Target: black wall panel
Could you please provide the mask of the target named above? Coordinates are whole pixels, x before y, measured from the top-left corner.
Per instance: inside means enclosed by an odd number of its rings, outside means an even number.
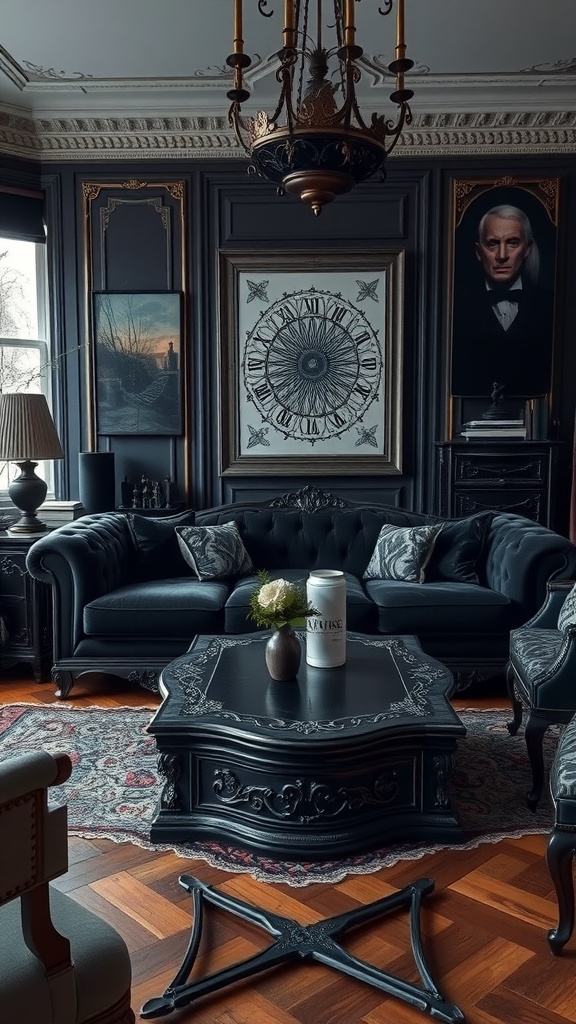
[[[447,385],[451,315],[447,300],[450,247],[448,232],[451,179],[455,176],[492,177],[502,174],[560,176],[562,181],[558,260],[559,265],[553,388],[549,404],[549,438],[563,441],[559,480],[559,529],[566,531],[576,388],[576,303],[571,270],[576,264],[576,171],[570,156],[497,157],[391,159],[386,182],[370,181],[325,208],[319,219],[293,197],[278,197],[273,185],[247,175],[244,161],[139,161],[135,163],[52,165],[41,168],[49,195],[49,239],[53,268],[55,341],[65,351],[58,409],[68,457],[61,478],[61,497],[77,497],[77,452],[94,447],[114,451],[118,476],[172,475],[180,497],[199,508],[229,500],[261,499],[312,483],[346,496],[380,500],[428,512],[435,508],[435,442],[446,438],[449,402]],[[403,466],[401,477],[334,476],[314,480],[304,467],[299,477],[262,476],[220,477],[218,465],[220,419],[218,345],[219,321],[218,250],[248,250],[284,247],[303,251],[312,248],[401,248],[405,253],[404,352],[402,379],[393,383],[401,391]],[[180,290],[184,293],[186,375],[185,433],[176,437],[95,437],[91,431],[90,346],[90,291],[99,290]],[[32,182],[39,168],[14,161],[0,170],[0,181],[8,183],[24,171]],[[181,183],[173,194],[165,183]]]
[[[135,484],[144,475],[153,480],[162,481],[167,475],[172,482],[174,496],[189,501],[191,489],[191,463],[189,445],[189,399],[190,385],[189,352],[192,344],[188,318],[188,286],[186,241],[188,226],[185,215],[185,197],[188,181],[171,175],[159,180],[142,176],[123,179],[121,175],[95,175],[89,178],[80,177],[79,181],[83,210],[84,236],[76,239],[77,249],[83,244],[86,273],[83,299],[85,303],[85,334],[87,345],[87,393],[92,415],[88,420],[88,446],[115,451],[118,483],[125,478]],[[173,436],[129,435],[107,435],[99,429],[95,406],[97,399],[96,378],[98,371],[93,342],[95,326],[94,319],[93,294],[101,291],[122,293],[155,292],[176,292],[182,294],[182,325],[180,354],[183,390],[183,432]]]

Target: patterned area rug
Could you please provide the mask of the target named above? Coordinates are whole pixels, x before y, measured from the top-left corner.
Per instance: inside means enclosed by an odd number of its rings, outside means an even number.
[[[364,854],[318,863],[280,862],[212,842],[167,846],[148,842],[149,828],[161,787],[157,770],[155,741],[145,730],[154,712],[139,707],[109,710],[51,705],[47,707],[16,704],[0,706],[0,761],[15,754],[42,748],[50,752],[67,751],[74,765],[71,780],[53,791],[53,801],[68,802],[69,834],[86,838],[106,838],[118,842],[130,842],[148,849],[173,850],[181,857],[201,860],[227,871],[249,873],[258,880],[302,886],[318,882],[339,882],[349,874],[369,874],[403,860],[415,860],[444,846],[397,844]],[[535,815],[526,808],[525,795],[532,781],[522,734],[511,738],[506,729],[507,711],[465,711],[459,713],[468,731],[454,756],[450,782],[453,803],[459,814],[466,837],[466,844],[449,847],[459,850],[530,834],[548,833],[554,816],[547,788]],[[547,772],[558,741],[558,728],[547,732],[544,745]]]

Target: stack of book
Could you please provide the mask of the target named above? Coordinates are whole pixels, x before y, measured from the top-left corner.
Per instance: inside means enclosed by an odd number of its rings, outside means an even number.
[[[472,420],[462,425],[461,435],[467,439],[490,438],[514,438],[525,439],[527,435],[526,425],[523,419],[484,419],[482,420]]]
[[[85,509],[80,501],[66,501],[48,500],[39,508],[37,513],[40,520],[48,526],[55,528],[80,517],[85,514]]]

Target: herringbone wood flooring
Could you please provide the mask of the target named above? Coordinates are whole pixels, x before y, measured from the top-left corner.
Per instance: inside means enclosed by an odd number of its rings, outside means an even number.
[[[424,901],[422,918],[427,960],[443,996],[461,1006],[468,1024],[564,1024],[576,1021],[576,936],[559,959],[551,956],[544,935],[556,922],[556,903],[544,858],[546,836],[528,836],[523,839],[484,845],[473,851],[447,850],[365,876],[352,876],[337,884],[316,884],[302,888],[260,883],[245,875],[235,875],[211,868],[203,862],[182,860],[171,853],[157,853],[126,844],[70,838],[70,871],[56,884],[112,923],[123,936],[130,950],[133,968],[133,1005],[136,1016],[145,1001],[162,993],[177,971],[186,946],[190,923],[190,897],[178,884],[179,875],[187,872],[244,900],[307,924],[376,900],[419,877],[432,877],[436,884],[435,892]],[[194,1006],[174,1012],[170,1019],[176,1024],[393,1024],[415,1024],[428,1018],[416,1009],[319,964],[299,963],[278,968],[201,1000]],[[419,985],[412,959],[405,911],[350,932],[345,946],[357,955]],[[264,932],[215,908],[208,907],[197,973],[211,972],[261,949],[267,942]],[[117,681],[94,679],[76,685],[70,699],[76,705],[122,706],[156,704],[151,694]],[[2,701],[53,702],[52,685],[40,685],[25,676],[2,681]],[[490,697],[485,705],[507,707],[507,700]],[[455,700],[456,706],[480,705],[480,700]]]

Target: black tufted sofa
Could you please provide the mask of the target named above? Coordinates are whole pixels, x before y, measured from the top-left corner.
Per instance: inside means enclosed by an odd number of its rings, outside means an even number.
[[[383,524],[419,525],[443,520],[389,506],[348,502],[310,486],[267,502],[229,504],[195,513],[196,525],[212,525],[235,521],[256,569],[266,568],[272,576],[303,581],[313,568],[342,569],[347,577],[347,627],[355,632],[417,635],[424,649],[454,670],[460,689],[472,679],[479,680],[503,670],[507,657],[510,630],[528,620],[543,602],[549,577],[576,575],[576,548],[565,538],[529,520],[513,514],[495,514],[489,530],[480,585],[456,582],[409,583],[389,580],[361,581]],[[54,679],[60,696],[67,696],[76,677],[87,672],[104,672],[130,679],[156,690],[159,672],[171,660],[187,650],[195,634],[252,632],[256,627],[245,618],[255,578],[197,581],[176,548],[150,550],[145,560],[136,545],[127,515],[113,512],[86,516],[39,539],[29,550],[27,565],[32,576],[52,585],[54,617]],[[161,520],[173,537],[173,526],[194,521],[193,512]]]

